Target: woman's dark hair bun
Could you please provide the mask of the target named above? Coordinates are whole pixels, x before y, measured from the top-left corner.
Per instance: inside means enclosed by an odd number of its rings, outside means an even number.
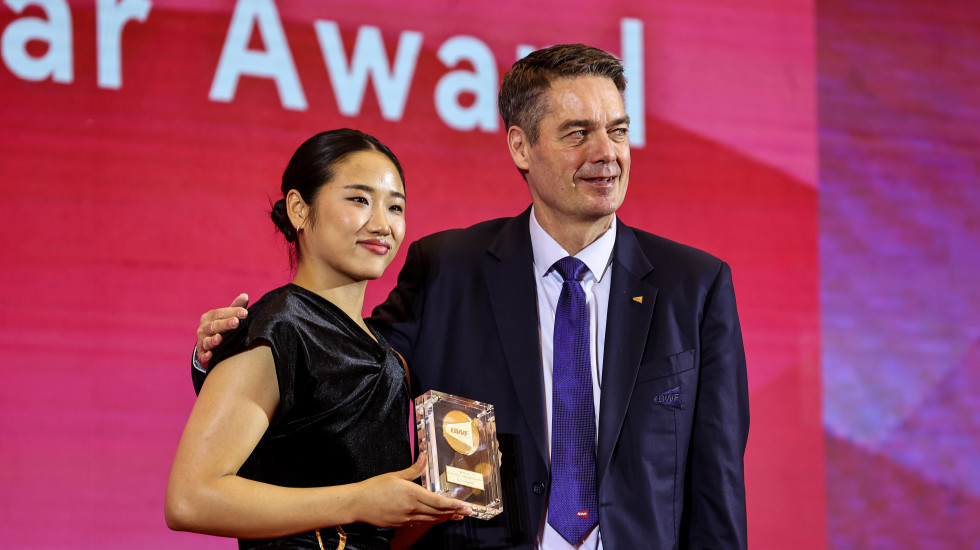
[[[287,242],[296,242],[297,238],[296,228],[292,225],[287,213],[286,202],[284,198],[278,200],[273,206],[270,215],[272,220],[279,231],[282,232]]]

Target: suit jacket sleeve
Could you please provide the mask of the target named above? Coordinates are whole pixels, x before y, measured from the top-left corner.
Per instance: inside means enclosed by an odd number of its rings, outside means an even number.
[[[695,549],[720,548],[747,549],[743,456],[747,442],[749,423],[748,394],[745,356],[730,269],[724,262],[706,296],[701,326],[701,370],[689,460],[688,493],[691,503],[687,533],[680,533],[689,540],[681,547]]]

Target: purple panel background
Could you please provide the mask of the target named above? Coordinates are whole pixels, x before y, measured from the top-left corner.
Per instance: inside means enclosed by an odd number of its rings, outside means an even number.
[[[817,2],[821,285],[829,544],[834,549],[980,548],[980,282],[980,30],[980,2],[855,1]]]

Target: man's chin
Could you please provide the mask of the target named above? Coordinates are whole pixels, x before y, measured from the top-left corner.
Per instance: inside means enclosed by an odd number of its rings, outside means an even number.
[[[601,219],[613,215],[622,205],[624,201],[624,197],[620,195],[611,196],[606,195],[593,198],[586,210],[587,215],[596,219]]]

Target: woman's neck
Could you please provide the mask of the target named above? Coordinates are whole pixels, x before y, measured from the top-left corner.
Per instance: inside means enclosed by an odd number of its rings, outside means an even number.
[[[368,328],[362,316],[367,280],[354,281],[346,280],[347,281],[332,280],[333,278],[321,276],[316,276],[300,266],[293,280],[294,284],[319,295],[329,301],[343,311],[359,326],[373,338],[375,337]]]

